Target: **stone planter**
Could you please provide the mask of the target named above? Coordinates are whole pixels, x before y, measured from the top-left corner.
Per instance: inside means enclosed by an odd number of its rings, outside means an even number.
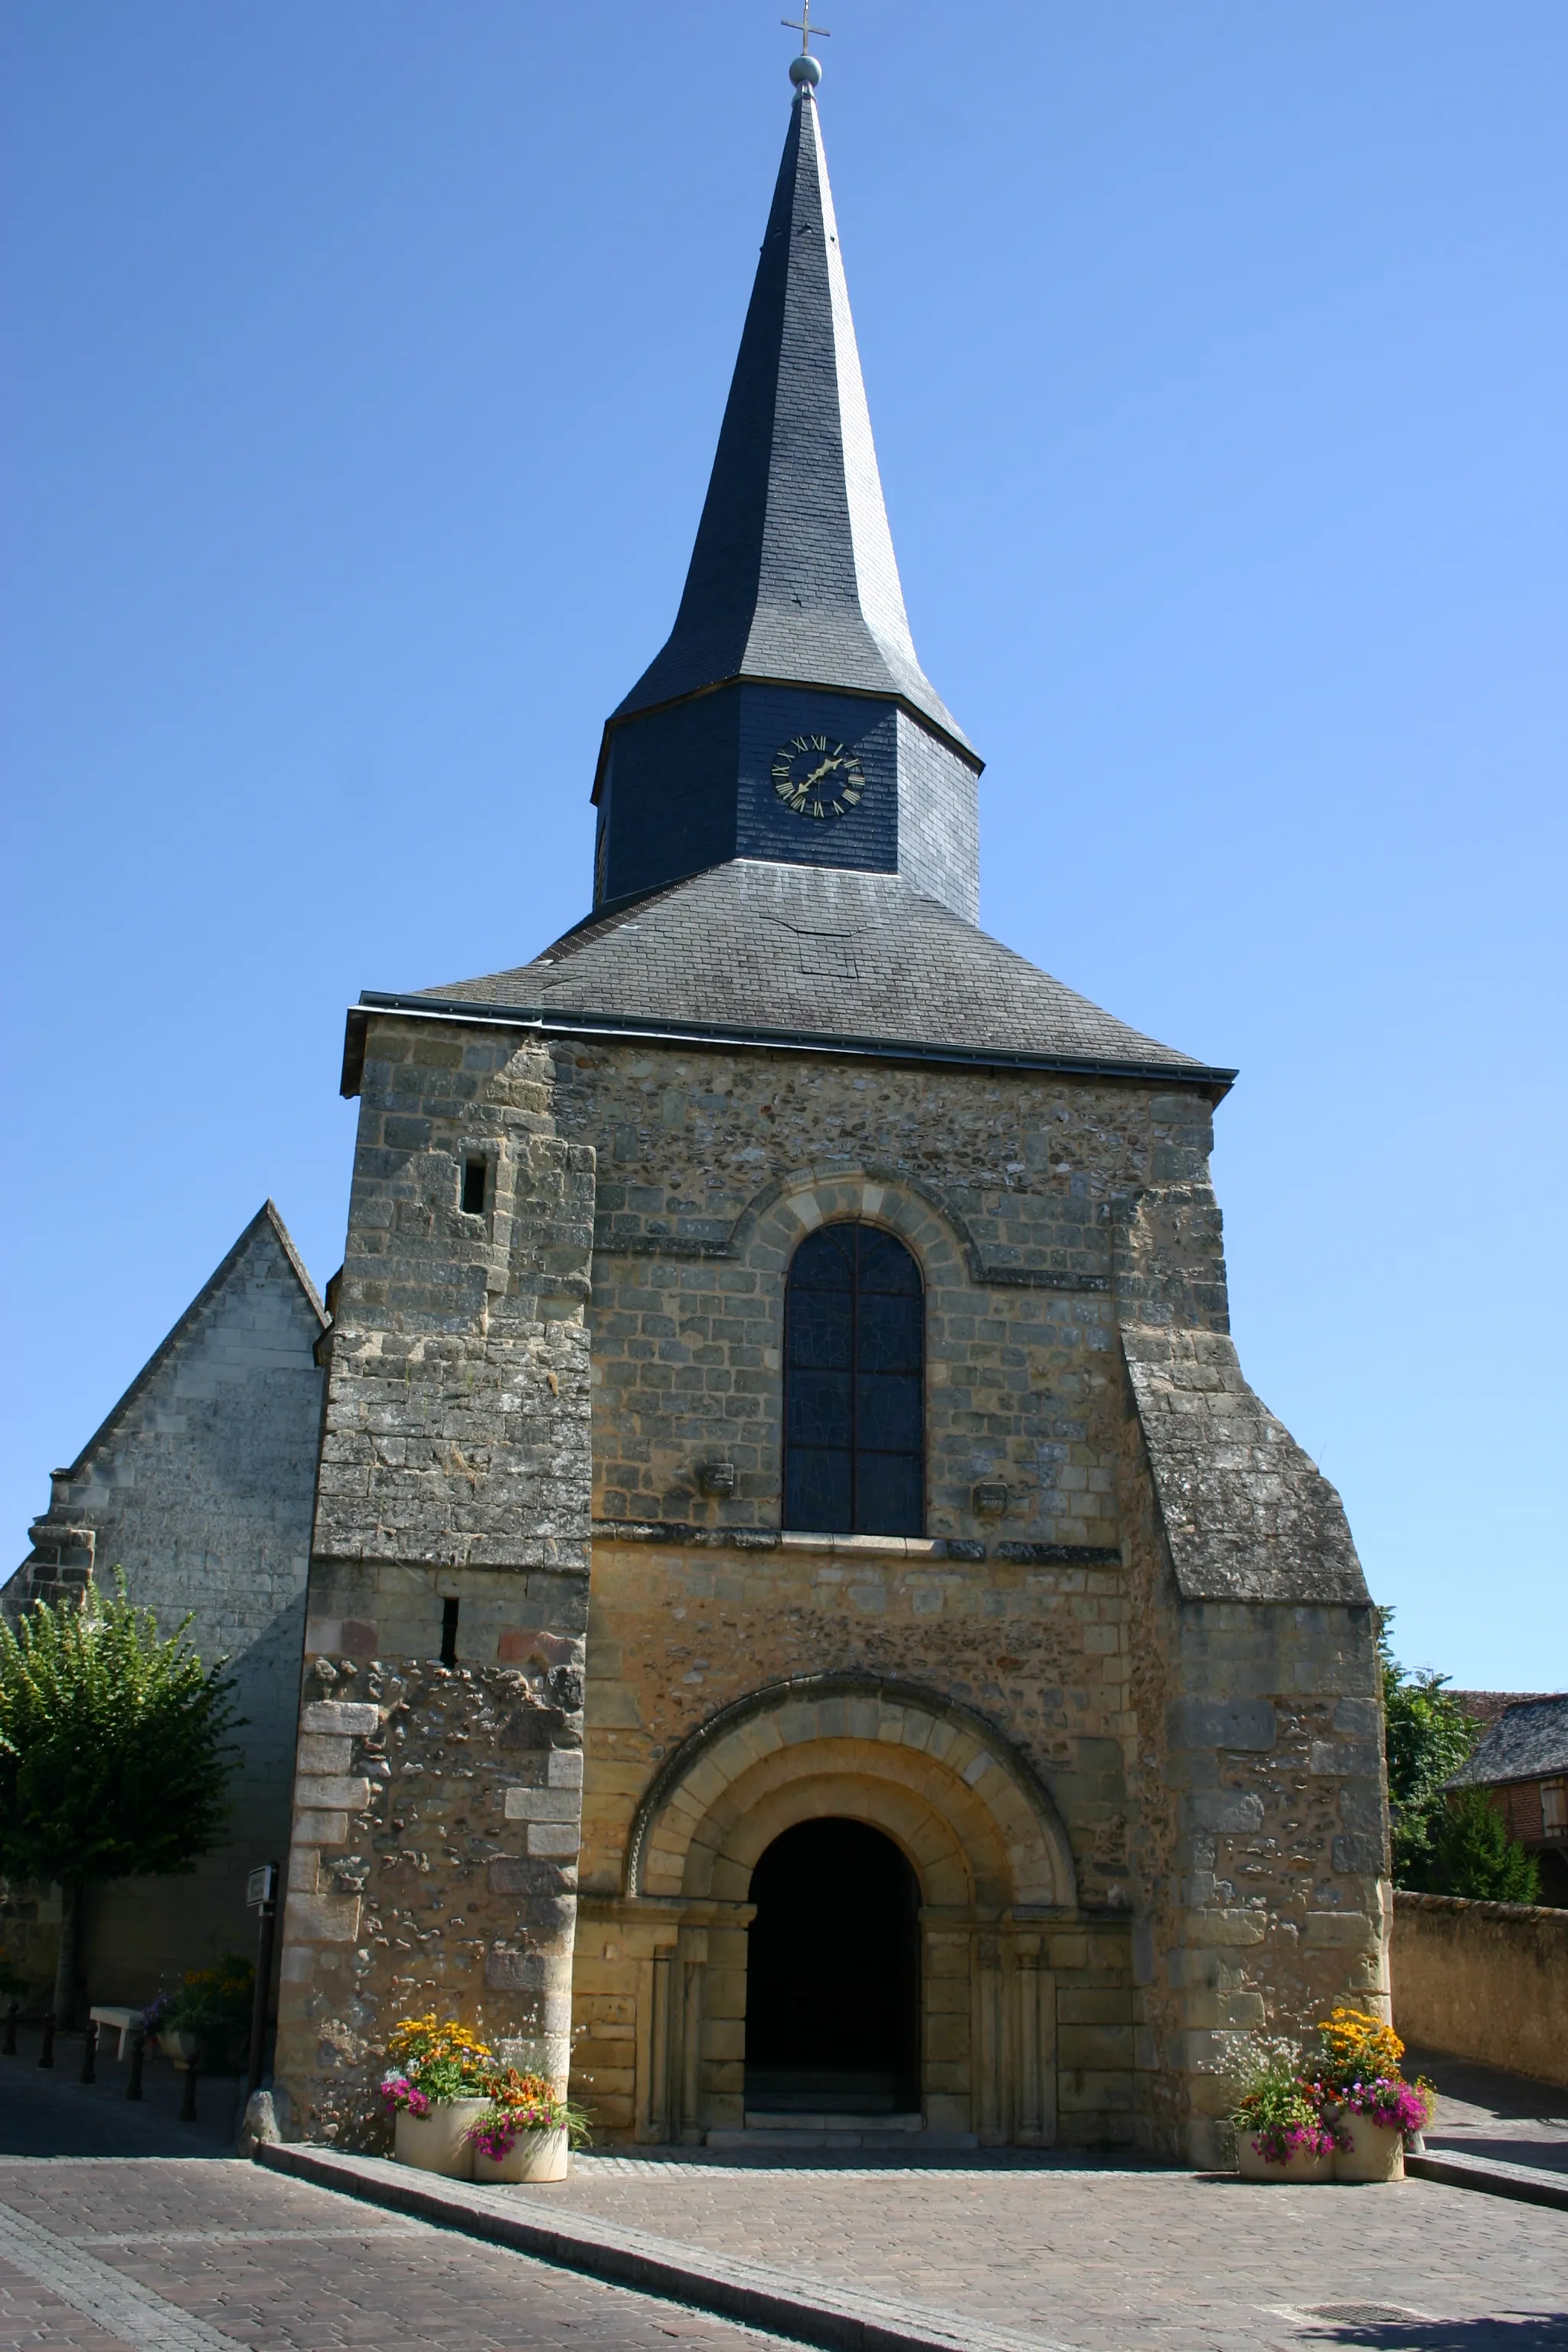
[[[1292,2151],[1284,2163],[1271,2162],[1252,2147],[1252,2135],[1238,2129],[1237,2137],[1238,2171],[1242,2179],[1257,2182],[1304,2184],[1331,2182],[1335,2177],[1334,2155],[1315,2154],[1301,2150]]]
[[[425,2116],[416,2116],[405,2108],[397,2110],[395,2126],[395,2155],[398,2162],[454,2179],[471,2179],[474,2151],[467,2135],[475,2123],[489,2109],[488,2099],[467,2098],[433,2105]]]
[[[1369,2183],[1404,2180],[1404,2134],[1398,2129],[1379,2126],[1365,2115],[1346,2111],[1339,2119],[1339,2128],[1351,2139],[1350,2150],[1336,2153],[1333,2161],[1333,2178],[1341,2183]]]
[[[195,2063],[199,2055],[199,2038],[195,2032],[187,2029],[172,2028],[161,2030],[157,2037],[160,2048],[176,2065],[188,2066]]]
[[[476,2147],[472,2155],[472,2178],[477,2184],[548,2183],[565,2179],[568,2171],[569,2142],[565,2127],[553,2130],[520,2131],[510,2152],[503,2158],[491,2158]]]

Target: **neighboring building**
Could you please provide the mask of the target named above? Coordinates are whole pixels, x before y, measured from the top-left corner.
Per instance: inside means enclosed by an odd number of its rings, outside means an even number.
[[[88,1915],[81,1961],[94,2000],[139,2000],[229,1949],[250,1950],[256,1930],[243,1901],[247,1870],[287,1851],[309,1543],[324,1379],[313,1354],[327,1322],[322,1305],[271,1202],[252,1221],[73,1464],[53,1474],[50,1509],[30,1528],[33,1550],[0,1595],[12,1616],[35,1598],[57,1599],[123,1567],[132,1600],[153,1611],[165,1635],[191,1612],[190,1639],[205,1662],[226,1654],[237,1681],[237,1747],[229,1840],[185,1876],[121,1880],[96,1890]],[[54,1967],[58,1901],[47,1891],[14,1889],[3,1931],[28,1980],[46,1988]]]
[[[805,58],[687,586],[670,640],[605,729],[593,913],[520,968],[405,996],[367,994],[350,1014],[343,1089],[362,1101],[344,1268],[330,1339],[278,2053],[294,2133],[363,2131],[388,2028],[408,2010],[454,2011],[577,2088],[608,2142],[713,2139],[825,2116],[994,2143],[1131,2141],[1210,2161],[1222,2147],[1227,2053],[1245,2029],[1307,2024],[1339,1997],[1386,2011],[1386,1843],[1374,1616],[1337,1494],[1246,1384],[1230,1336],[1210,1118],[1234,1077],[1131,1030],[978,929],[977,755],[915,656],[882,499]]]
[[[1538,1692],[1502,1692],[1457,1689],[1445,1682],[1443,1688],[1444,1696],[1452,1701],[1484,1730],[1489,1729],[1510,1708],[1517,1705],[1531,1703],[1544,1695]]]
[[[1505,1820],[1510,1834],[1536,1858],[1540,1869],[1541,1902],[1568,1907],[1568,1694],[1521,1696],[1456,1692],[1451,1695],[1479,1719],[1488,1719],[1476,1703],[1501,1696],[1506,1703],[1490,1715],[1489,1724],[1465,1766],[1446,1785],[1448,1789],[1486,1788]]]

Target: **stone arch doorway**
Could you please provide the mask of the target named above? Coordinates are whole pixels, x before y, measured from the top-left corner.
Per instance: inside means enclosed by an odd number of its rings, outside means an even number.
[[[747,2115],[911,2115],[921,2111],[921,1886],[910,1861],[890,1836],[858,1819],[833,1816],[801,1821],[772,1840],[752,1870],[746,1965],[745,2105]]]
[[[1048,1791],[1020,1753],[975,1711],[938,1693],[893,1678],[849,1674],[805,1676],[764,1688],[719,1712],[665,1759],[633,1815],[615,1923],[647,1937],[646,1979],[638,1995],[635,2137],[699,2139],[744,2125],[750,1992],[748,1960],[757,1867],[787,1832],[837,1820],[879,1833],[908,1862],[919,1884],[921,2107],[927,2131],[972,2135],[984,2143],[1050,2144],[1056,2136],[1056,1986],[1045,1943],[1055,1927],[1081,1927],[1069,1842]]]

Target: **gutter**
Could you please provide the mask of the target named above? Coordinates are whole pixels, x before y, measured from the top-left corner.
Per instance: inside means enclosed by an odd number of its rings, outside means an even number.
[[[626,1042],[646,1042],[854,1057],[909,1066],[1046,1072],[1192,1087],[1215,1105],[1228,1093],[1238,1071],[1194,1064],[1176,1066],[1027,1052],[783,1030],[774,1031],[561,1012],[543,1013],[542,1009],[367,992],[347,1011],[341,1092],[346,1097],[357,1097],[362,1086],[365,1039],[371,1013],[379,1012],[426,1022],[517,1027],[540,1038],[579,1036]]]

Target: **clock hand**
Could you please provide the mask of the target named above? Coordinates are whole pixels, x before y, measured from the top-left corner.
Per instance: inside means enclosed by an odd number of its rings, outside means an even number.
[[[802,791],[809,791],[828,775],[847,763],[843,756],[824,761],[797,788]]]

